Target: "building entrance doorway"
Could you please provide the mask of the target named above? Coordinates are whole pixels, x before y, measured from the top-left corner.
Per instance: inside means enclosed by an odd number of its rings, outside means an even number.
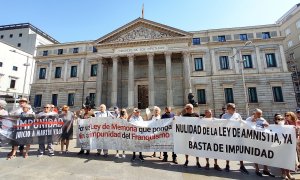
[[[138,85],[138,107],[139,109],[143,109],[148,108],[149,104],[148,91],[148,85]]]

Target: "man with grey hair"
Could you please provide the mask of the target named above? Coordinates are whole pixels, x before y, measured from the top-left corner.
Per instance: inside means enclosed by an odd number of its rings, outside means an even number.
[[[95,117],[111,117],[115,118],[114,117],[110,112],[106,110],[106,106],[105,104],[101,104],[99,107],[99,109],[100,111],[96,113],[95,112]],[[103,149],[103,151],[104,157],[108,157],[108,151],[107,149]],[[96,155],[98,156],[102,155],[101,154],[102,149],[97,149],[97,151]]]
[[[260,128],[264,128],[269,126],[269,124],[262,116],[262,110],[257,108],[253,111],[253,115],[252,116],[247,118],[246,121],[248,123],[252,126],[254,125],[255,127]],[[263,168],[264,168],[263,173],[265,175],[267,175],[271,177],[275,177],[275,175],[274,175],[269,171],[268,166],[264,165]],[[254,163],[255,168],[256,172],[255,170],[257,176],[261,177],[263,176],[261,172],[260,171],[259,167],[257,163]]]
[[[5,108],[7,104],[5,100],[0,100],[0,116],[7,116],[8,114],[8,113],[5,109]]]

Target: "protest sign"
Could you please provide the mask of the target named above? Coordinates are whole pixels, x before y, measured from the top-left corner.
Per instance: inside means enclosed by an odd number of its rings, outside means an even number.
[[[57,115],[43,116],[37,117],[33,115],[28,115],[24,116],[0,116],[0,123],[1,145],[15,145],[34,144],[38,144],[49,143],[59,141],[61,135],[65,120],[64,119],[64,115]]]
[[[296,149],[296,138],[294,126],[287,126],[271,125],[267,128],[260,128],[255,126],[252,122],[229,120],[213,119],[214,120],[182,117],[176,117],[173,125],[174,135],[174,149],[175,153],[184,154],[200,157],[210,158],[239,161],[243,160],[265,165],[293,170],[295,169]]]
[[[172,119],[163,119],[155,121],[144,121],[140,122],[130,123],[123,119],[107,117],[108,118],[101,118],[97,117],[99,118],[81,119],[78,122],[78,146],[80,146],[84,149],[110,149],[131,151],[142,152],[165,151],[173,151],[173,138],[172,123]]]

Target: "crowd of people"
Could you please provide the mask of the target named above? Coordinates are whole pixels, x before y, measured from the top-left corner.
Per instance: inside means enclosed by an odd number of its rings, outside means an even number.
[[[148,114],[144,117],[141,116],[141,110],[135,107],[129,116],[126,109],[115,107],[113,112],[107,110],[106,106],[102,103],[99,107],[99,111],[93,111],[90,106],[87,105],[82,109],[73,113],[70,111],[68,106],[64,105],[60,111],[51,104],[47,104],[43,107],[43,111],[37,114],[33,112],[26,98],[22,98],[19,102],[19,108],[16,109],[9,113],[5,110],[6,102],[0,99],[0,116],[13,115],[17,115],[21,116],[26,115],[32,115],[36,117],[46,116],[58,114],[62,114],[64,121],[63,132],[60,141],[60,149],[59,154],[68,153],[69,142],[73,136],[73,121],[78,118],[83,119],[87,119],[93,117],[111,117],[123,119],[129,122],[146,121],[155,121],[167,118],[173,118],[176,116],[170,107],[165,107],[164,113],[161,113],[161,109],[155,106],[152,113]],[[296,109],[296,113],[292,112],[287,112],[284,114],[275,113],[273,121],[268,121],[263,118],[263,113],[261,109],[255,109],[250,117],[246,118],[245,122],[250,124],[252,126],[256,126],[261,128],[265,128],[269,126],[269,122],[273,122],[273,124],[282,126],[287,125],[293,125],[296,129],[297,140],[300,139],[299,133],[300,123],[300,109]],[[199,119],[204,118],[210,120],[214,120],[213,109],[206,109],[203,114],[194,113],[194,106],[191,104],[186,104],[181,113],[176,115],[187,117],[199,117]],[[223,113],[218,118],[229,120],[234,120],[241,121],[242,119],[241,115],[236,112],[236,107],[234,103],[229,103],[222,109]],[[24,158],[28,157],[30,146],[30,144],[18,145],[14,144],[11,151],[7,156],[7,159],[12,159],[16,157],[18,146],[20,151]],[[43,144],[39,144],[38,155],[40,157],[44,155],[47,148],[50,156],[54,156],[54,149],[53,142],[50,143],[47,143],[47,147]],[[263,165],[263,169],[261,173],[258,164],[254,164],[256,176],[260,176],[267,175],[271,177],[275,177],[270,171],[266,165]],[[295,179],[291,174],[289,170],[281,169],[282,177],[285,179]],[[104,157],[108,157],[108,149],[97,149],[96,155],[98,156],[103,155]],[[295,157],[296,166],[300,168],[299,162],[300,154],[300,149],[297,141],[297,154]],[[163,162],[168,162],[168,152],[159,153],[158,158],[161,158]],[[117,150],[115,156],[118,158],[126,158],[126,153],[122,150]],[[243,161],[240,161],[240,171],[245,174],[249,174],[248,170],[245,167]],[[218,171],[222,171],[222,168],[218,164],[218,160],[214,158],[214,163],[213,168]],[[81,149],[77,155],[83,155],[81,154],[90,155],[90,150]],[[178,164],[177,159],[177,155],[172,151],[172,161],[174,164]],[[189,155],[185,155],[185,159],[184,167],[188,167],[189,161]],[[230,162],[226,161],[225,171],[230,172]],[[206,162],[205,169],[210,169],[210,165],[209,158],[206,158]],[[202,168],[199,161],[199,157],[196,157],[196,168]],[[143,162],[144,158],[142,152],[139,152],[138,159]],[[133,152],[131,161],[136,161],[136,152]],[[156,157],[156,153],[155,151],[151,157]],[[160,157],[162,153],[164,157]]]

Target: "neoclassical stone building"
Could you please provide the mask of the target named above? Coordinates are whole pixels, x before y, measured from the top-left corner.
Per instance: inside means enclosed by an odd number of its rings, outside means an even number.
[[[279,26],[275,24],[258,26],[222,29],[216,29],[188,32],[141,18],[139,18],[94,41],[75,42],[38,46],[37,61],[35,69],[34,82],[31,87],[31,102],[35,107],[39,107],[46,103],[52,103],[59,106],[67,104],[74,108],[80,108],[85,101],[86,96],[90,96],[98,104],[103,103],[110,107],[116,106],[123,107],[137,107],[144,108],[156,105],[161,107],[166,106],[181,107],[188,101],[187,97],[188,93],[192,92],[202,111],[206,108],[213,108],[218,115],[222,107],[229,102],[233,102],[237,105],[237,109],[241,114],[246,115],[246,103],[249,103],[249,109],[261,108],[269,118],[276,112],[283,112],[289,110],[295,110],[296,106],[293,87],[291,79],[291,74],[288,70],[282,43],[285,37],[280,34]],[[242,70],[244,71],[245,87],[243,81]]]

